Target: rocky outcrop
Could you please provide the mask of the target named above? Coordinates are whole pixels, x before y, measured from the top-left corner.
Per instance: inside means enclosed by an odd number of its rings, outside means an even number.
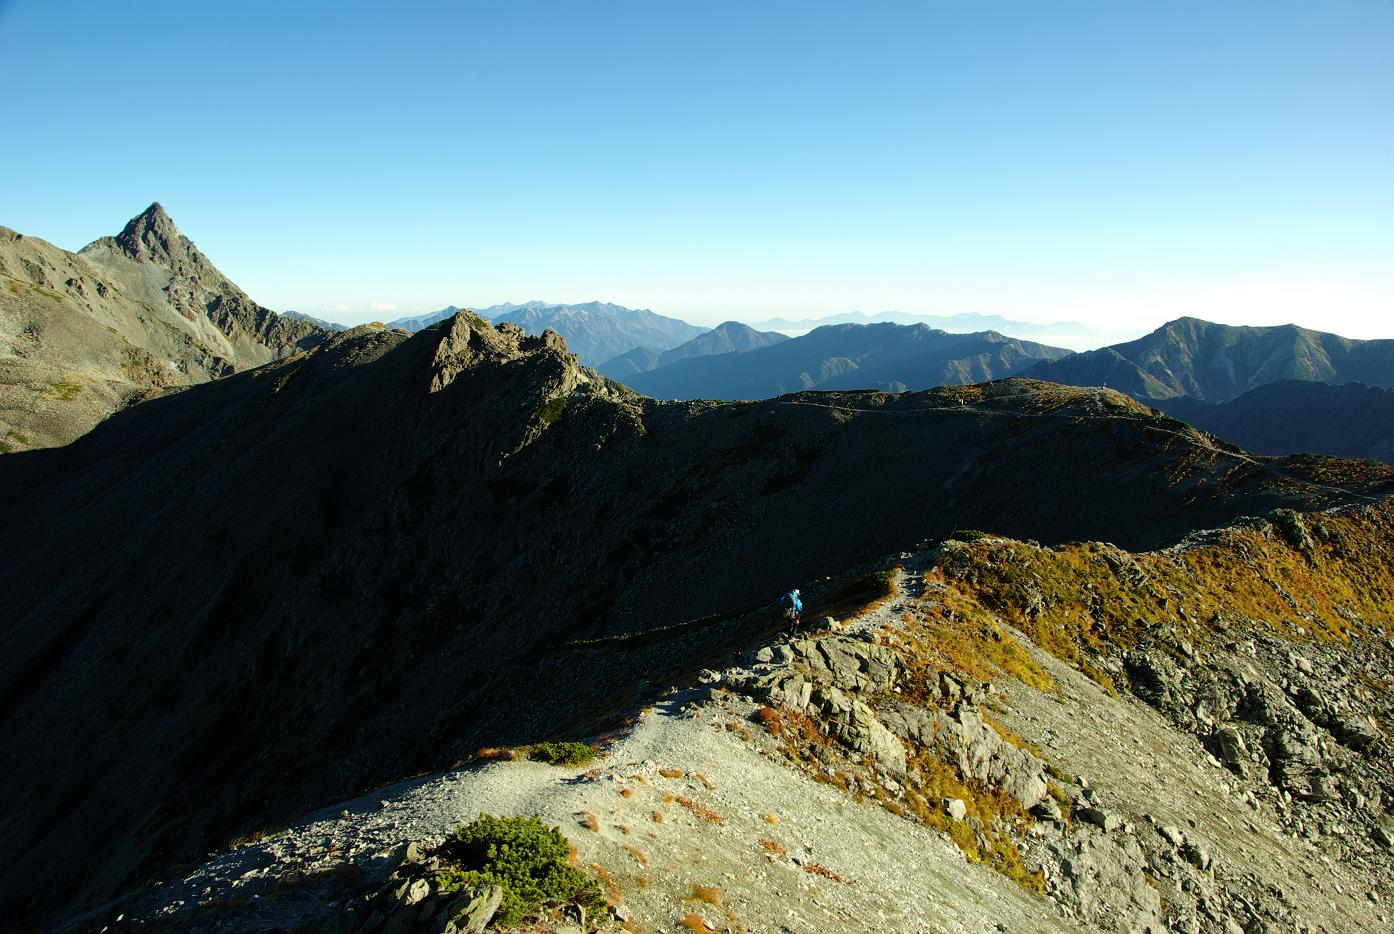
[[[442,863],[419,844],[412,842],[400,847],[394,858],[398,866],[385,879],[364,893],[341,898],[340,908],[312,921],[298,923],[292,934],[483,934],[499,909],[504,893],[499,885],[475,885],[457,889],[442,888],[436,877]]]

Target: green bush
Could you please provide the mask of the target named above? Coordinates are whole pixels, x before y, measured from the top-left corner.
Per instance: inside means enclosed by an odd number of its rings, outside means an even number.
[[[964,542],[971,542],[980,540],[988,537],[989,533],[980,530],[972,529],[965,529],[963,530],[955,530],[950,534],[949,539]]]
[[[550,426],[560,418],[565,410],[567,403],[566,397],[558,397],[548,401],[537,410],[537,416],[544,426]]]
[[[577,742],[542,742],[519,747],[518,752],[529,759],[562,766],[578,766],[590,762],[595,756],[595,750],[587,744]]]
[[[558,829],[545,825],[538,816],[499,818],[486,814],[448,835],[437,853],[448,865],[436,878],[438,887],[445,893],[478,884],[497,884],[503,889],[503,898],[493,923],[500,926],[514,925],[545,902],[579,903],[589,911],[599,911],[606,903],[599,884],[573,864],[572,848]]]

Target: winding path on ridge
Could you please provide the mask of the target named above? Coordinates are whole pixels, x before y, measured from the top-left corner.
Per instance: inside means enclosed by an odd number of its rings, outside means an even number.
[[[837,411],[870,414],[911,416],[929,412],[1017,418],[1052,418],[1075,421],[1085,417],[1124,421],[1138,421],[1137,417],[1100,412],[1083,415],[1054,412],[1026,412],[968,406],[925,406],[893,409],[860,407],[795,399],[775,399],[776,405],[813,407]],[[1193,429],[1200,438],[1155,425],[1145,425],[1146,430],[1180,438],[1200,449],[1254,466],[1279,478],[1315,489],[1335,491],[1367,503],[1380,502],[1384,497],[1370,495],[1336,484],[1295,475],[1239,450],[1229,450],[1213,445],[1208,439],[1213,437],[1198,429]],[[1039,389],[993,397],[996,400],[1048,395]],[[1101,391],[1094,397],[1101,402],[1103,395]]]

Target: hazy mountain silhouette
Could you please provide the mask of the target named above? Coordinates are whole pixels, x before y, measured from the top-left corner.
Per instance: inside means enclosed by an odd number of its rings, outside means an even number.
[[[679,360],[692,357],[745,352],[780,343],[790,339],[785,335],[774,332],[761,332],[739,322],[729,321],[673,349],[659,353],[648,347],[641,347],[607,361],[596,368],[603,374],[622,381],[637,374],[669,365]]]
[[[869,325],[829,325],[790,340],[744,353],[689,358],[632,377],[626,384],[657,398],[759,399],[810,389],[875,389],[901,391],[988,380],[1015,375],[1042,360],[1054,360],[1071,352],[1013,339],[995,333],[951,334],[921,325],[906,326],[886,323]]]
[[[347,330],[349,326],[328,321],[320,318],[296,311],[286,311],[280,313],[282,317],[312,325],[328,332],[338,332]]]

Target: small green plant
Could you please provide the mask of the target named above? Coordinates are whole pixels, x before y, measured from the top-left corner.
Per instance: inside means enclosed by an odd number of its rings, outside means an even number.
[[[11,446],[7,443],[3,441],[0,441],[0,454],[7,454],[12,452]]]
[[[278,393],[285,389],[291,380],[297,375],[301,368],[299,365],[282,376],[277,382],[274,392]]]
[[[548,401],[537,410],[537,417],[544,426],[549,426],[559,420],[566,409],[567,401],[566,397],[558,397]]]
[[[436,884],[442,892],[452,892],[467,886],[483,884],[499,885],[503,890],[503,898],[493,923],[503,927],[514,925],[545,902],[578,903],[590,911],[602,910],[606,902],[599,884],[575,865],[574,851],[558,829],[545,825],[538,816],[498,818],[487,814],[453,831],[443,842],[437,853],[448,866],[437,875]]]
[[[65,380],[60,380],[50,386],[47,392],[47,397],[60,401],[69,401],[82,391],[82,386],[76,383]]]
[[[516,751],[525,758],[555,765],[572,767],[587,764],[595,758],[595,751],[591,746],[578,742],[571,741],[567,742],[542,742],[520,747]]]
[[[950,540],[965,542],[971,542],[980,540],[988,537],[988,533],[980,530],[972,529],[954,530],[949,537]]]

